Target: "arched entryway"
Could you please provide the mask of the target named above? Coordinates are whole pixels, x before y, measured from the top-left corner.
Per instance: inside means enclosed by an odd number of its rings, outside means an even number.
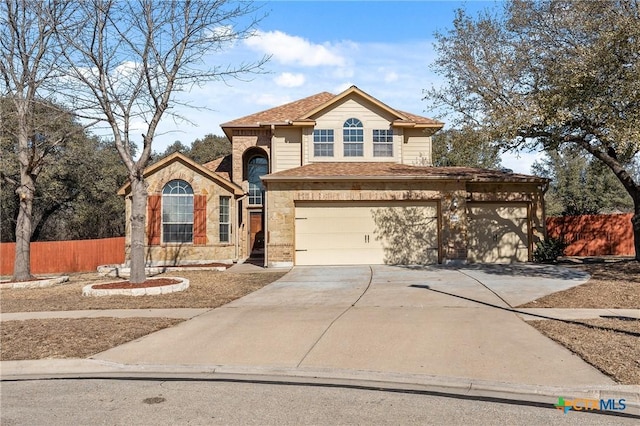
[[[269,164],[268,157],[265,151],[259,148],[254,147],[247,150],[243,156],[243,180],[248,182],[247,210],[249,227],[248,232],[248,252],[252,258],[263,258],[265,241],[264,234],[264,221],[265,191],[264,186],[260,178],[269,173]]]

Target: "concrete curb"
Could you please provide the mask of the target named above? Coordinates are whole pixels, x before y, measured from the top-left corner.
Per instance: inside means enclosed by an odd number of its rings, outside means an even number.
[[[0,361],[1,374],[0,381],[11,381],[85,378],[123,379],[127,378],[148,379],[222,380],[292,384],[325,385],[411,392],[421,392],[456,397],[503,400],[521,403],[554,406],[560,396],[566,400],[583,399],[625,400],[626,409],[616,414],[640,416],[640,385],[623,385],[575,387],[542,386],[490,381],[477,379],[414,374],[391,373],[372,371],[311,368],[299,368],[229,365],[166,365],[122,364],[90,359],[52,359],[33,361]]]

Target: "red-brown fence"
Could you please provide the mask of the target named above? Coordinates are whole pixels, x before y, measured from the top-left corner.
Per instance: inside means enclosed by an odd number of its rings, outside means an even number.
[[[634,239],[631,221],[632,214],[613,214],[609,215],[589,215],[554,217],[547,218],[546,225],[549,237],[559,238],[563,237],[568,246],[565,251],[566,256],[628,255],[634,255]]]
[[[125,241],[124,237],[101,239],[42,242],[31,242],[31,272],[35,274],[52,273],[64,273],[92,271],[102,264],[120,264],[124,262],[125,254]],[[12,275],[13,271],[15,252],[15,243],[0,243],[0,275]]]

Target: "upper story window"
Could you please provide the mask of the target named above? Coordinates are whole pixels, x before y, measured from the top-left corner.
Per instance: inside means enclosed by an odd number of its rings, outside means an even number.
[[[268,161],[266,157],[257,155],[251,158],[250,159],[247,164],[247,178],[249,185],[249,205],[262,205],[264,198],[264,187],[260,177],[264,175],[268,174]]]
[[[389,129],[383,130],[373,130],[373,157],[393,157],[393,130]]]
[[[186,182],[181,180],[172,180],[165,185],[162,192],[162,239],[164,243],[193,243],[194,202],[194,195],[192,187]]]
[[[356,118],[351,118],[346,120],[343,126],[343,135],[344,157],[356,157],[364,155],[364,132],[362,122]]]
[[[314,157],[334,157],[334,129],[317,129],[313,131],[314,151]]]

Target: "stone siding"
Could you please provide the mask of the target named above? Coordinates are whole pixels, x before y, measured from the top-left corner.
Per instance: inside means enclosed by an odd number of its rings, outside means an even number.
[[[199,262],[228,261],[237,260],[235,244],[235,232],[236,204],[234,194],[217,182],[177,160],[147,177],[146,181],[149,195],[161,195],[163,187],[171,180],[178,179],[188,182],[193,189],[195,195],[205,195],[207,200],[206,215],[206,244],[201,245],[187,244],[166,244],[146,246],[146,253],[147,264],[171,264]],[[219,196],[230,196],[230,214],[231,226],[230,243],[219,243]],[[129,260],[130,241],[130,223],[127,219],[125,245],[126,257]],[[130,195],[125,198],[126,206],[126,217],[130,217],[131,205],[131,199]]]

